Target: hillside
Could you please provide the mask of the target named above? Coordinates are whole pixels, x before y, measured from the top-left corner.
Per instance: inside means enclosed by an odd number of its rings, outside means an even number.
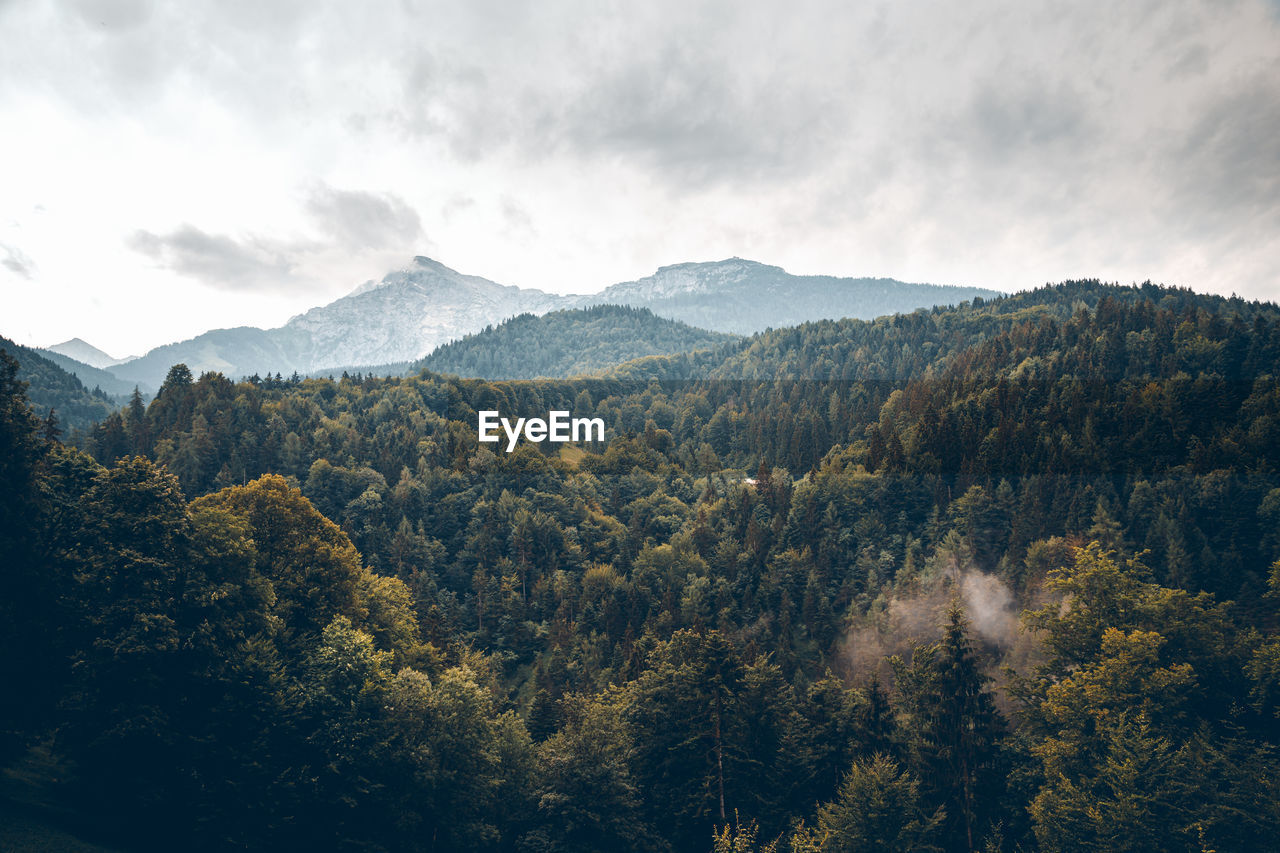
[[[594,373],[639,357],[706,350],[734,340],[734,336],[701,330],[676,321],[659,318],[647,309],[608,305],[554,312],[539,317],[527,313],[440,347],[414,364],[414,368],[468,377],[499,379],[563,378]]]
[[[790,850],[864,849],[1269,851],[1280,831],[1280,535],[1280,307],[1166,288],[1079,281],[889,318],[811,322],[696,352],[639,358],[587,378],[490,381],[438,374],[242,380],[173,370],[153,401],[111,417],[76,450],[43,441],[9,385],[0,424],[14,448],[0,474],[0,546],[19,556],[0,601],[0,649],[1,679],[26,701],[0,703],[0,744],[17,763],[26,744],[50,744],[67,775],[58,801],[118,847],[235,849],[750,850],[779,836]],[[521,418],[564,408],[605,422],[605,442],[480,444],[475,425],[481,408]],[[536,359],[539,331],[618,311],[507,323],[513,351]]]
[[[59,352],[42,348],[34,351],[78,378],[87,387],[96,387],[117,399],[128,398],[136,386],[146,395],[152,394],[157,386],[121,378],[109,368],[96,367]]]
[[[853,319],[817,320],[755,334],[714,358],[684,356],[653,357],[619,365],[608,374],[615,378],[844,381],[900,381],[924,376],[927,371],[943,369],[954,356],[1022,323],[1043,319],[1068,320],[1081,309],[1094,310],[1103,299],[1120,304],[1148,304],[1172,314],[1203,311],[1252,323],[1258,316],[1271,321],[1280,315],[1275,305],[1146,284],[1131,287],[1083,279],[987,299],[980,297],[958,308],[942,306],[868,320]]]
[[[79,338],[74,338],[42,349],[46,352],[50,352],[65,356],[78,362],[98,368],[108,368],[114,365],[130,360],[131,357],[123,358],[116,358]]]
[[[0,337],[0,351],[5,351],[18,361],[17,379],[28,384],[27,395],[33,408],[43,418],[52,408],[62,430],[87,430],[95,423],[104,420],[121,402],[99,388],[88,389],[80,379],[37,351]],[[87,373],[95,369],[84,366]]]
[[[187,364],[196,374],[214,370],[236,378],[257,373],[278,372],[288,375],[307,363],[308,336],[285,329],[265,330],[254,327],[238,327],[211,331],[191,339],[154,348],[143,356],[111,367],[109,371],[124,380],[158,388],[171,366],[180,363]]]

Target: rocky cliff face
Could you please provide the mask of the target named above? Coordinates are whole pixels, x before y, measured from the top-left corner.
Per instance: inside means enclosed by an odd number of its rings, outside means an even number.
[[[535,290],[501,285],[480,277],[463,275],[429,258],[417,257],[409,267],[390,273],[380,283],[367,283],[347,296],[291,319],[285,328],[306,334],[311,342],[307,371],[339,365],[377,364],[412,360],[422,357],[440,345],[525,312],[539,314],[565,307],[572,300]]]
[[[677,297],[722,292],[736,287],[744,282],[789,276],[780,268],[738,258],[732,258],[719,262],[685,263],[660,267],[653,275],[634,281],[615,284],[596,294],[584,298],[593,302],[627,304],[633,301],[649,303]]]

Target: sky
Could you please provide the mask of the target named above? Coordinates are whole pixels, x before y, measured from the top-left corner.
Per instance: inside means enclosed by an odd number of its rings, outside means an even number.
[[[34,346],[78,336],[120,358],[221,326],[273,326],[426,254],[464,273],[559,293],[590,292],[650,274],[661,265],[740,256],[809,274],[862,276],[1018,290],[1075,277],[1156,282],[1260,299],[1280,300],[1280,0],[853,2],[847,0],[582,2],[238,0],[0,0],[0,334]]]

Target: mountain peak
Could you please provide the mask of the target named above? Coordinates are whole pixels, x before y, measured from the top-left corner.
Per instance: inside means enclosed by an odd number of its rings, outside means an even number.
[[[788,276],[782,268],[734,256],[720,261],[689,262],[659,267],[655,273],[639,280],[614,284],[592,299],[597,302],[613,301],[632,305],[638,300],[662,299],[713,293],[749,280],[764,279],[771,280]]]
[[[408,283],[417,283],[420,276],[425,272],[452,279],[460,279],[469,278],[431,258],[419,255],[414,257],[408,265],[387,274],[382,279],[371,279],[363,282],[346,296],[353,297],[391,285]]]
[[[60,354],[96,368],[106,368],[120,363],[123,359],[117,359],[78,337],[73,337],[72,339],[44,348],[50,351]]]
[[[582,300],[583,304],[612,303],[648,307],[656,314],[715,331],[749,335],[767,328],[798,324],[809,320],[851,317],[863,319],[940,304],[954,303],[977,296],[987,298],[998,294],[989,290],[907,283],[889,279],[868,279],[788,274],[783,268],[733,256],[720,261],[684,263],[660,267],[654,274],[635,281],[621,282]]]
[[[413,258],[413,265],[420,268],[429,269],[436,272],[449,274],[458,275],[457,271],[452,269],[440,262],[426,256],[418,255]]]
[[[781,268],[764,264],[760,262],[735,256],[717,261],[698,261],[659,266],[655,273],[657,275],[673,271],[688,270],[743,269],[777,269],[781,272]]]

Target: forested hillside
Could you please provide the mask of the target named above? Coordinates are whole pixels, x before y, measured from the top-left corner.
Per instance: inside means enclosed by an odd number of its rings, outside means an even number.
[[[709,349],[736,339],[731,335],[710,332],[658,317],[647,309],[608,305],[554,312],[539,317],[526,313],[494,327],[441,346],[415,364],[414,368],[466,377],[500,379],[562,378],[595,373],[637,358]]]
[[[1280,309],[1177,290],[1072,282],[1010,297],[876,320],[805,323],[698,354],[637,359],[595,378],[499,382],[438,376],[240,381],[175,366],[149,406],[138,400],[106,420],[76,449],[48,439],[9,366],[0,373],[0,478],[3,634],[5,760],[17,764],[37,748],[61,761],[60,802],[120,849],[620,850],[1269,851],[1280,827]],[[477,442],[477,410],[536,416],[557,408],[606,421],[606,444],[521,444],[509,455]]]
[[[27,384],[27,394],[31,404],[42,417],[47,417],[52,410],[55,419],[50,425],[63,429],[87,429],[104,420],[115,408],[115,401],[107,392],[96,386],[90,391],[79,378],[33,349],[21,346],[7,339],[0,338],[0,351],[5,351],[19,362],[18,378]]]
[[[127,399],[136,387],[148,394],[155,388],[119,378],[108,369],[98,368],[52,350],[41,348],[35,352],[77,378],[87,387],[95,387],[105,392],[115,399]]]

